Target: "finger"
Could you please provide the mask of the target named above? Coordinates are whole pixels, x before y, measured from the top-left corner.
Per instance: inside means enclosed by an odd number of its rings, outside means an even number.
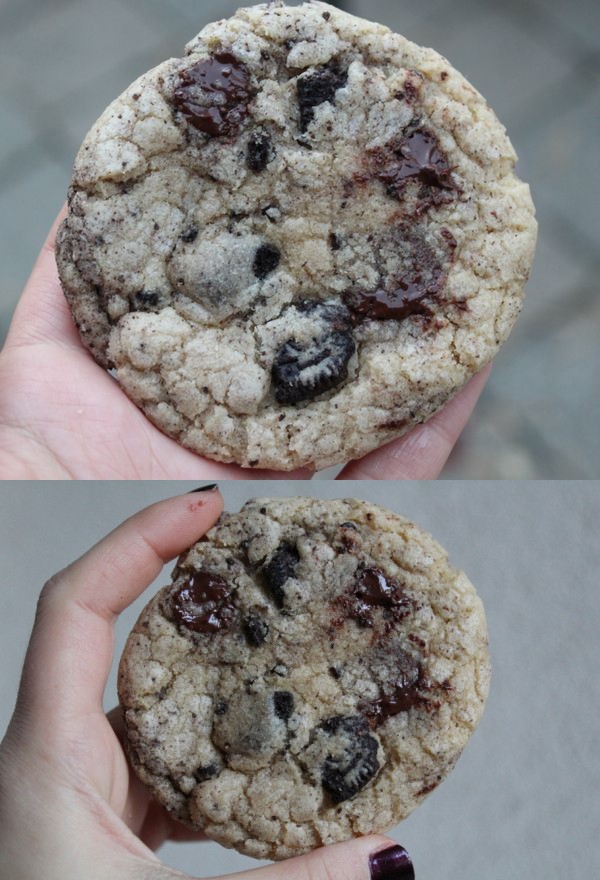
[[[29,723],[43,725],[52,720],[101,712],[104,689],[111,665],[113,650],[113,626],[117,615],[133,602],[160,573],[165,562],[178,555],[202,536],[216,521],[222,510],[222,498],[216,490],[198,495],[194,494],[176,497],[155,504],[134,515],[67,568],[52,578],[44,588],[40,597],[31,641],[27,652],[17,705],[18,711],[25,714]]]
[[[51,342],[81,349],[81,343],[59,281],[54,251],[57,231],[67,212],[66,206],[63,206],[51,229],[38,257],[15,311],[7,339],[6,347],[31,344],[33,342]]]
[[[414,868],[407,852],[388,838],[374,835],[355,839],[344,843],[324,847],[313,851],[303,856],[287,860],[283,863],[253,870],[246,873],[230,875],[222,880],[332,880],[337,877],[346,880],[414,880]]]
[[[403,437],[346,466],[336,479],[351,480],[390,480],[420,480],[437,479],[472,413],[489,377],[492,366],[488,366],[478,374],[439,412],[424,424],[419,426]]]

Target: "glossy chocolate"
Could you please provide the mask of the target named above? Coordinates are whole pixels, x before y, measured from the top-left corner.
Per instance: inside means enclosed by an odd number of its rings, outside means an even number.
[[[181,73],[178,84],[173,93],[173,102],[189,123],[200,131],[213,137],[237,135],[248,114],[248,106],[254,94],[251,84],[251,76],[248,69],[230,53],[224,52],[204,61],[199,62]]]
[[[175,593],[172,600],[173,615],[177,623],[195,632],[210,634],[230,629],[234,614],[234,606],[232,602],[232,592],[226,580],[219,575],[204,571],[196,571],[189,575],[188,579]]]
[[[415,180],[426,186],[441,189],[455,189],[451,176],[451,168],[446,157],[440,149],[436,137],[428,129],[418,128],[395,143],[382,148],[377,148],[371,152],[371,159],[375,176],[388,186],[391,192],[400,198],[408,182]]]
[[[387,578],[380,569],[373,567],[362,569],[358,575],[355,591],[363,603],[373,606],[390,607],[399,604],[402,597],[400,584],[394,578]]]

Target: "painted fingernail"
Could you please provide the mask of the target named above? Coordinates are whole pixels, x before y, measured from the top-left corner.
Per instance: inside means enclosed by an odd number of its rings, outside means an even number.
[[[413,865],[409,855],[403,847],[396,845],[372,854],[369,863],[371,880],[415,880],[415,875]]]
[[[187,494],[192,494],[202,492],[214,491],[218,489],[218,484],[215,483],[200,487],[196,489],[192,490]]]

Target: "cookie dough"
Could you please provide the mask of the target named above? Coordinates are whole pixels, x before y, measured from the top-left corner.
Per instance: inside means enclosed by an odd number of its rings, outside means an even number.
[[[529,189],[514,176],[515,154],[502,126],[479,93],[440,55],[372,23],[316,1],[292,7],[276,2],[239,10],[232,18],[209,25],[188,45],[184,58],[171,59],[143,76],[109,107],[87,136],[75,163],[67,217],[58,235],[57,258],[62,284],[85,345],[159,428],[194,451],[220,461],[285,470],[303,466],[321,468],[361,456],[430,417],[496,354],[517,318],[534,251],[536,225]]]
[[[129,757],[136,773],[174,817],[225,845],[257,858],[281,859],[357,835],[388,829],[407,816],[442,780],[453,767],[482,714],[488,690],[490,670],[483,607],[466,575],[449,566],[446,554],[430,535],[397,514],[361,500],[253,499],[238,514],[224,514],[215,528],[178,560],[171,585],[161,590],[144,609],[125,647],[119,670],[119,693],[125,719]]]

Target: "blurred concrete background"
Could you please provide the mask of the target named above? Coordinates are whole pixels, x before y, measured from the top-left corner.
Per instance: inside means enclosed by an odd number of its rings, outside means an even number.
[[[236,510],[252,495],[306,494],[325,498],[354,496],[385,505],[429,529],[450,553],[451,562],[466,571],[484,601],[489,625],[493,666],[491,694],[483,720],[451,776],[391,835],[413,854],[418,880],[564,880],[569,876],[589,880],[599,876],[598,831],[600,825],[598,737],[600,643],[598,639],[600,546],[596,527],[600,517],[600,483],[542,481],[522,483],[350,483],[226,483],[223,488],[227,510]],[[163,497],[193,488],[186,484],[150,483],[40,483],[6,483],[0,501],[0,557],[2,561],[0,633],[3,660],[0,672],[0,739],[11,714],[38,593],[44,581],[136,510]],[[160,855],[169,865],[207,878],[256,866],[256,862],[212,844],[165,846]],[[169,565],[154,586],[121,616],[117,625],[115,657],[119,658],[128,633],[147,598],[168,581]],[[104,699],[106,708],[116,705],[115,664]]]
[[[382,21],[414,41],[437,48],[483,92],[507,127],[521,158],[520,172],[532,185],[541,224],[541,239],[526,309],[515,333],[497,361],[493,377],[475,417],[446,470],[446,478],[591,478],[600,476],[600,406],[597,377],[600,373],[600,301],[597,295],[599,206],[597,152],[600,135],[600,4],[594,0],[573,0],[569,4],[541,0],[340,0],[338,7]],[[64,199],[73,157],[86,131],[108,103],[139,74],[169,56],[180,54],[186,41],[208,21],[231,13],[241,3],[233,0],[0,0],[0,341],[6,331],[14,305],[48,227]]]

